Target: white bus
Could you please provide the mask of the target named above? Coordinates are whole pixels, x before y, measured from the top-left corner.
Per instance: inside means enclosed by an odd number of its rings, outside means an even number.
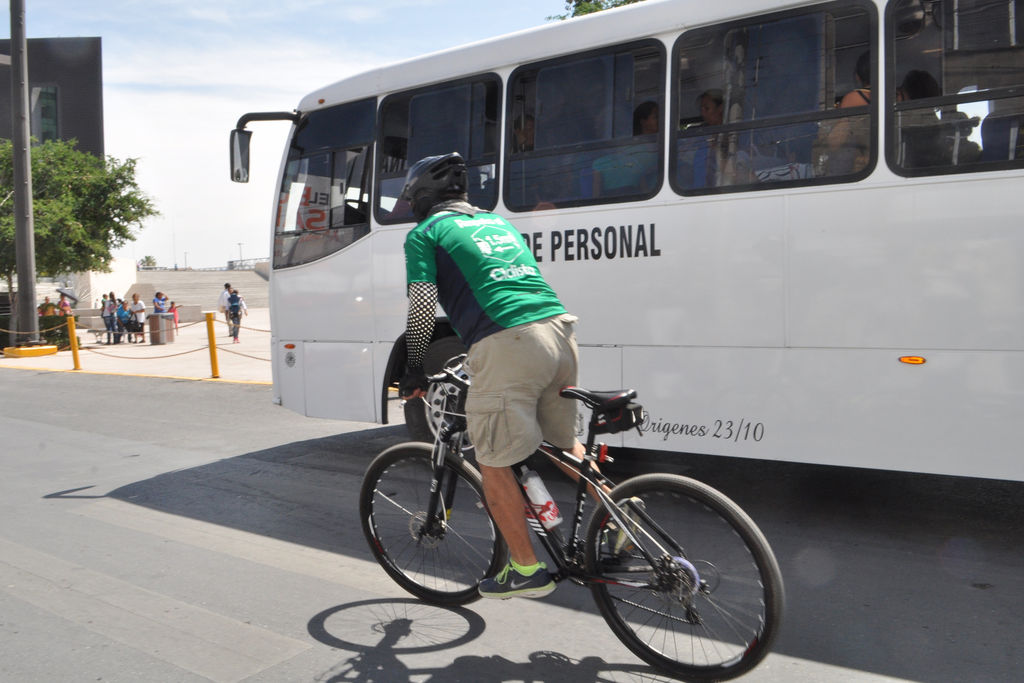
[[[232,178],[248,179],[249,120],[286,119],[294,124],[283,157],[271,223],[273,266],[270,280],[275,401],[309,416],[384,422],[404,363],[405,290],[403,240],[414,222],[398,197],[407,167],[422,156],[459,150],[470,166],[470,202],[509,217],[569,310],[580,317],[581,385],[597,389],[635,387],[649,415],[641,436],[632,431],[612,446],[1017,480],[1024,476],[1024,168],[1024,1],[1008,0],[736,0],[726,3],[649,1],[432,54],[342,80],[305,96],[294,112],[244,115],[232,135]],[[459,341],[441,318],[429,363],[449,356]]]

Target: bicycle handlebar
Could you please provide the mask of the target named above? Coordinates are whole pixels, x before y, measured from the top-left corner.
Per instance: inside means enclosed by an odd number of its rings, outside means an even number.
[[[456,374],[457,370],[461,368],[465,355],[459,357],[459,362],[452,367],[446,365],[440,372],[426,377],[428,384],[449,383],[456,384],[460,389],[465,390],[470,384],[468,380]]]

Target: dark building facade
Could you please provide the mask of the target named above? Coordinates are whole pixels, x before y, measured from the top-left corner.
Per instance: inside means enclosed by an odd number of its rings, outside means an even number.
[[[40,142],[52,139],[78,139],[78,149],[104,157],[101,38],[97,37],[76,38],[46,38],[28,39],[27,46],[31,116],[31,135]],[[10,67],[0,67],[0,137],[12,139],[11,72]],[[11,55],[10,39],[2,39],[0,43],[0,54]]]

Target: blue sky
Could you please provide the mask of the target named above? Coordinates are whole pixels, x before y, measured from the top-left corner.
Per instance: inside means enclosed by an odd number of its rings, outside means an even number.
[[[160,265],[175,265],[197,267],[223,266],[229,259],[269,256],[269,226],[277,170],[288,125],[282,123],[254,125],[252,181],[244,186],[228,180],[228,133],[243,112],[291,110],[307,92],[367,68],[546,23],[546,17],[564,11],[564,0],[517,0],[513,2],[454,0],[113,0],[80,3],[76,0],[26,0],[27,37],[102,37],[106,152],[119,159],[137,158],[139,184],[156,203],[162,215],[149,220],[135,241],[119,254],[135,260],[152,254]],[[9,23],[3,20],[0,37],[10,37]]]

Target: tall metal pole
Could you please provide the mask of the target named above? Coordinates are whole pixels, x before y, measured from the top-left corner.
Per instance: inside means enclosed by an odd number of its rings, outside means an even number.
[[[24,0],[10,0],[11,28],[11,67],[15,228],[16,258],[18,281],[17,304],[17,318],[20,335],[19,345],[39,343],[39,327],[36,307],[34,233],[30,144],[30,118]]]

